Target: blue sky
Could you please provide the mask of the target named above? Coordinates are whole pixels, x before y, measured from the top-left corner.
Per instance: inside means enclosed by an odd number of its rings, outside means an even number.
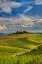
[[[11,32],[15,32],[20,29],[23,30],[29,31],[32,32],[42,32],[42,0],[0,0],[0,34],[1,32],[5,33],[8,32],[6,33]]]

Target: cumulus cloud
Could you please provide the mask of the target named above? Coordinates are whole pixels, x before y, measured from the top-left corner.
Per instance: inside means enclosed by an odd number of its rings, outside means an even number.
[[[0,30],[5,30],[3,29],[7,30],[5,29],[10,30],[15,30],[13,29],[17,30],[15,28],[17,27],[20,28],[18,27],[22,28],[20,27],[25,28],[30,28],[28,29],[33,28],[35,28],[33,29],[37,28],[41,29],[42,27],[42,18],[41,18],[38,16],[34,17],[32,16],[28,17],[28,16],[21,14],[19,14],[18,17],[4,18],[6,17],[0,17]],[[7,27],[7,28],[6,29],[6,27]]]
[[[0,0],[0,10],[1,8],[0,12],[11,13],[13,7],[14,8],[18,8],[22,6],[22,3],[17,2],[9,0],[10,1],[4,0]]]
[[[28,6],[26,10],[23,12],[25,13],[32,9],[34,7],[32,6]]]
[[[42,5],[42,0],[35,0],[35,4],[38,5]]]
[[[2,18],[1,16],[0,21],[1,26],[2,25],[5,24],[6,25],[11,24],[18,25],[22,24],[23,25],[34,25],[33,21],[32,23],[33,20],[27,16],[20,14],[19,13],[19,17],[15,17],[7,18]]]
[[[6,26],[5,25],[1,26],[0,24],[0,30],[5,30],[6,28]]]

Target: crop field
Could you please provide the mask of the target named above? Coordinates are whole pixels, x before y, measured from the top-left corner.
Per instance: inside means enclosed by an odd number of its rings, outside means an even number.
[[[25,34],[20,34],[14,35],[12,34],[13,35],[0,36],[0,64],[42,64],[42,34],[27,34],[23,33]]]

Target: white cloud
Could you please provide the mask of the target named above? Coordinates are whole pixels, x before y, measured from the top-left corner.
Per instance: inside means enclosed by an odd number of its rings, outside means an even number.
[[[28,28],[29,26],[29,28],[34,26],[30,25],[21,25],[21,27],[26,28]]]
[[[8,6],[6,10],[6,8],[2,8],[2,10],[0,12],[12,13],[11,12],[11,10]]]
[[[38,16],[35,17],[31,16],[29,17],[22,14],[19,14],[18,17],[13,17],[7,18],[3,17],[5,18],[1,17],[0,18],[0,30],[4,30],[5,29],[6,30],[5,26],[6,28],[6,25],[8,30],[12,30],[13,29],[14,31],[15,27],[19,27],[17,28],[21,27],[26,28],[32,28],[37,27],[41,28],[42,26],[42,18],[41,18]],[[8,28],[8,26],[9,26],[9,27]],[[11,27],[11,28],[10,29],[10,27]]]
[[[0,24],[3,25],[14,25],[12,26],[18,25],[22,25],[23,27],[23,25],[27,27],[27,26],[30,27],[28,26],[33,26],[34,24],[33,19],[30,18],[30,17],[20,14],[19,13],[19,17],[15,17],[7,18],[2,18],[1,16],[0,20]]]
[[[1,26],[0,24],[0,30],[5,30],[6,28],[6,26],[5,25]]]
[[[20,26],[25,28],[28,27],[28,24],[23,24],[25,25],[22,25]]]
[[[41,23],[42,23],[42,19],[39,19],[38,22]]]
[[[32,6],[28,6],[26,10],[23,12],[25,13],[32,9],[34,7]]]
[[[11,12],[13,7],[14,8],[18,8],[22,6],[22,3],[17,2],[13,1],[8,1],[7,3],[7,0],[1,0],[0,3],[0,8],[1,8],[0,12],[12,13]]]
[[[42,0],[35,0],[35,4],[38,5],[42,5]]]
[[[31,2],[33,1],[26,2],[26,1],[22,4],[25,5],[33,3]]]
[[[32,19],[29,17],[24,15],[20,15],[21,21],[22,19],[22,24],[26,25],[24,26],[30,25],[34,25],[33,19]]]

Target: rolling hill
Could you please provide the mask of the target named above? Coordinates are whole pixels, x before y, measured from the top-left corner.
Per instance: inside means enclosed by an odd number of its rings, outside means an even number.
[[[17,35],[13,35],[12,33],[11,35],[5,35],[5,36],[2,36],[0,37],[0,64],[42,64],[42,61],[41,60],[42,60],[42,47],[41,47],[38,49],[38,46],[40,46],[42,44],[42,35],[41,34],[27,34],[27,33],[24,33],[24,34],[17,34]],[[36,50],[35,48],[37,48]],[[22,55],[22,54],[24,54]],[[30,52],[29,51],[30,51]],[[28,52],[29,52],[29,53]]]

